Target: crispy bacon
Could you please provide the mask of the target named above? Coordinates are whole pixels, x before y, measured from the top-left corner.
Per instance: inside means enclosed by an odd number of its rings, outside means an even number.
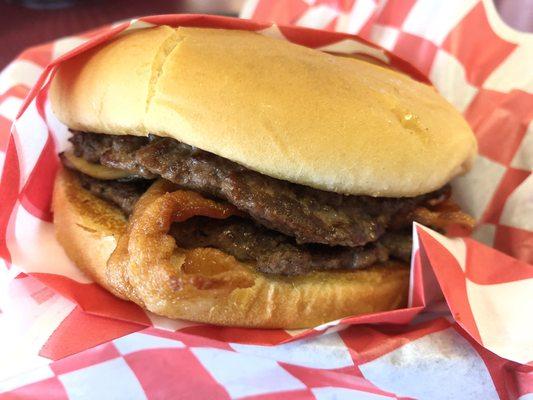
[[[178,249],[174,240],[168,233],[171,224],[176,221],[183,221],[195,215],[201,215],[212,218],[226,218],[234,213],[235,207],[205,198],[194,192],[177,190],[173,184],[160,180],[150,187],[137,203],[130,217],[127,232],[119,238],[118,244],[107,265],[106,275],[115,293],[121,297],[133,300],[160,314],[169,315],[173,308],[173,302],[177,299],[202,299],[206,290],[216,295],[226,295],[233,290],[253,286],[254,280],[247,267],[237,262],[234,258],[215,249],[207,248],[182,251]]]
[[[411,217],[416,221],[422,224],[438,230],[443,230],[448,233],[452,233],[456,235],[467,235],[471,233],[475,225],[475,220],[469,215],[463,212],[457,204],[452,199],[446,199],[446,200],[434,206],[429,205],[426,207],[418,207],[411,213]]]

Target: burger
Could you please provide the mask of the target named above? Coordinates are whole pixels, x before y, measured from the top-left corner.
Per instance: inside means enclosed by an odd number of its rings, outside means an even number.
[[[70,129],[72,146],[60,155],[62,166],[56,179],[53,198],[54,221],[58,240],[72,261],[106,290],[149,311],[167,317],[229,326],[275,328],[304,328],[352,315],[385,311],[405,306],[408,290],[413,220],[444,232],[451,226],[470,227],[473,221],[451,199],[450,179],[468,170],[476,152],[476,141],[465,120],[433,88],[393,70],[367,61],[342,57],[246,31],[162,26],[130,32],[63,62],[56,71],[48,93],[55,116]]]

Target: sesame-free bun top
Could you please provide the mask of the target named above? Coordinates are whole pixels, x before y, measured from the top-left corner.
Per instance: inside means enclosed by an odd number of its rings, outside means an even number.
[[[60,65],[51,85],[50,94],[53,109],[58,118],[72,129],[99,133],[167,136],[226,158],[269,176],[325,190],[348,194],[395,197],[420,195],[441,187],[454,177],[468,170],[476,153],[476,141],[464,118],[431,87],[400,73],[357,59],[340,57],[255,33],[243,31],[160,26],[127,33],[101,46],[76,56]]]

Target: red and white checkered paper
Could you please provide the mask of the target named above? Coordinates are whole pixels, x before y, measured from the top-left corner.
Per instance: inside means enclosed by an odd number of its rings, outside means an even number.
[[[362,36],[380,43],[387,51],[353,35],[209,16],[168,16],[146,17],[27,50],[0,74],[0,167],[4,164],[0,190],[0,254],[6,266],[0,270],[0,327],[3,333],[0,348],[0,398],[119,398],[345,398],[492,398],[525,399],[533,394],[533,326],[532,315],[533,266],[526,264],[532,257],[533,222],[531,194],[533,84],[531,58],[532,38],[503,29],[489,3],[443,4],[440,11],[431,10],[428,1],[384,2],[377,4],[371,1],[308,3],[297,1],[270,2],[249,1],[242,13],[255,18],[357,32]],[[470,174],[454,182],[456,197],[481,222],[474,236],[517,258],[513,258],[470,239],[447,239],[426,228],[415,225],[409,308],[403,310],[343,319],[305,331],[255,330],[216,327],[165,319],[142,311],[135,305],[114,298],[75,269],[55,241],[49,207],[53,180],[58,164],[56,153],[66,148],[68,133],[52,114],[45,94],[50,71],[62,60],[126,31],[154,25],[162,24],[246,29],[328,51],[367,54],[395,66],[420,80],[428,79],[467,116],[479,139],[481,156]],[[411,62],[417,70],[394,54]]]

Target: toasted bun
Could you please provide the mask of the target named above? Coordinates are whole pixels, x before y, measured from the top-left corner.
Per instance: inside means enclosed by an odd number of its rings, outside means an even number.
[[[142,297],[130,283],[116,278],[120,274],[109,260],[128,227],[128,223],[119,210],[108,203],[95,197],[80,186],[76,178],[69,172],[61,170],[56,180],[53,201],[54,221],[59,242],[77,266],[101,285],[120,297],[134,301],[150,311],[172,318],[231,326],[274,328],[299,328],[310,327],[346,316],[383,311],[398,308],[406,304],[409,275],[408,267],[399,263],[393,263],[351,272],[323,272],[294,277],[276,277],[257,273],[251,266],[238,262],[232,257],[217,250],[211,249],[224,265],[239,271],[239,281],[247,283],[222,295],[218,291],[207,288],[199,291],[195,298],[179,298],[173,290],[162,289],[150,297]],[[173,269],[183,275],[183,258],[180,254],[185,251],[176,248]],[[209,267],[197,257],[193,264],[187,265],[187,270],[197,272]],[[165,282],[158,283],[158,287],[165,288],[167,281],[173,278],[164,276]],[[136,269],[139,265],[126,265],[126,268]]]
[[[123,35],[96,49],[83,53],[60,65],[51,86],[50,97],[54,111],[61,121],[73,129],[100,133],[168,136],[234,161],[263,174],[320,189],[342,193],[393,197],[418,195],[437,189],[469,168],[476,151],[476,142],[470,129],[460,114],[432,88],[394,71],[360,60],[336,56],[251,32],[216,29],[180,28],[163,26]]]

